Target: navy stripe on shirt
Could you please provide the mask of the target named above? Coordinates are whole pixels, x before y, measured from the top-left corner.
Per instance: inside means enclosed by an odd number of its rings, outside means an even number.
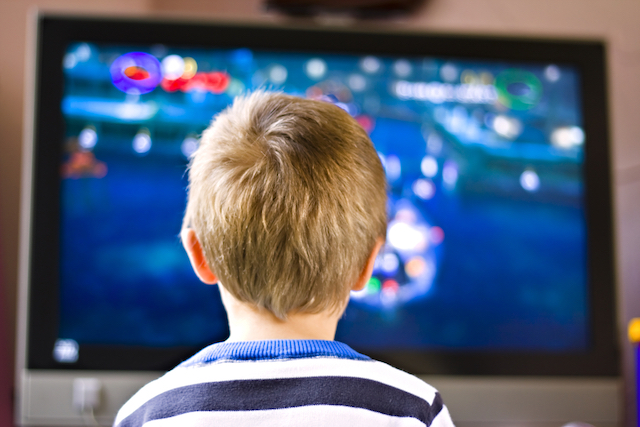
[[[138,427],[149,421],[166,418],[197,411],[243,411],[277,409],[315,405],[334,405],[361,408],[396,417],[411,417],[419,420],[428,426],[443,408],[442,399],[437,392],[432,403],[410,393],[376,381],[354,377],[332,377],[312,377],[251,380],[239,380],[197,384],[181,387],[162,393],[145,403],[121,422],[118,427]]]

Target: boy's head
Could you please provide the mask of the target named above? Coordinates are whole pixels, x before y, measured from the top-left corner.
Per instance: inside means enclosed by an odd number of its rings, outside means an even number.
[[[189,171],[189,195],[183,228],[192,228],[200,243],[208,265],[228,292],[240,301],[268,310],[281,319],[294,312],[316,313],[325,310],[342,309],[350,288],[360,275],[376,243],[386,232],[386,197],[384,172],[376,151],[366,133],[348,113],[329,103],[299,98],[283,94],[259,91],[237,99],[231,106],[218,115],[202,136],[199,148],[191,160]]]

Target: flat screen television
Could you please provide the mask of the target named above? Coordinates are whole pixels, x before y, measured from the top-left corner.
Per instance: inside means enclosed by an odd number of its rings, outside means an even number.
[[[387,173],[389,226],[386,244],[376,262],[373,276],[364,290],[353,294],[335,338],[373,357],[444,384],[443,393],[456,421],[456,383],[462,391],[470,384],[507,384],[507,394],[543,378],[555,386],[570,383],[610,399],[619,374],[615,321],[611,199],[604,44],[596,41],[538,40],[328,28],[38,16],[33,86],[32,131],[26,141],[22,243],[18,421],[27,425],[83,422],[72,409],[73,378],[98,377],[103,383],[103,408],[94,415],[107,424],[118,406],[145,381],[170,368],[208,344],[226,339],[228,330],[217,288],[203,285],[192,272],[178,238],[186,195],[185,168],[203,130],[236,96],[261,87],[333,103],[351,113],[370,135]],[[480,392],[470,396],[470,406],[490,400]],[[592,406],[585,397],[577,410]]]

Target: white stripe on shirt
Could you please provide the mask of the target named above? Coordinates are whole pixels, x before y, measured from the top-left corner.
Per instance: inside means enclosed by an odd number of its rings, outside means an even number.
[[[284,426],[327,427],[385,426],[392,427],[421,427],[425,426],[419,420],[409,417],[394,417],[360,408],[337,406],[318,405],[312,406],[269,410],[241,411],[192,412],[165,419],[151,421],[144,424],[144,427],[209,427],[214,426],[227,427],[280,427]]]

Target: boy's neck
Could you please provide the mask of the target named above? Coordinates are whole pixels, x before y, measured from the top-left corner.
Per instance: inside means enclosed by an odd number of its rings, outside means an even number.
[[[229,294],[224,288],[220,286],[221,295],[228,317],[230,332],[229,342],[292,339],[297,340],[301,339],[334,340],[337,323],[342,313],[327,312],[315,313],[300,313],[290,314],[286,320],[282,320],[265,310],[260,310],[253,306],[239,301]]]

